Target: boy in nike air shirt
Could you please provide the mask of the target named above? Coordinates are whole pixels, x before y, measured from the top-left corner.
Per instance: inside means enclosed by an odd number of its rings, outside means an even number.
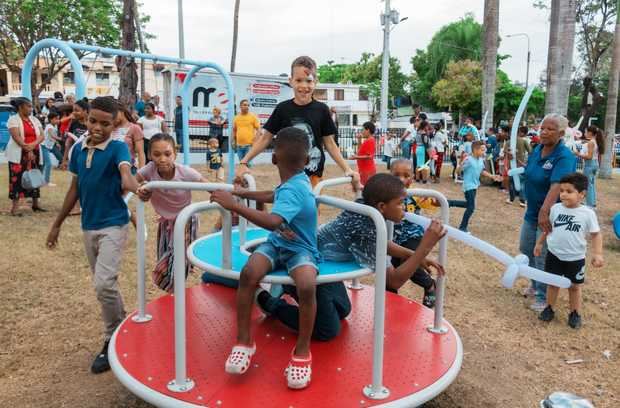
[[[582,204],[588,185],[587,177],[579,173],[565,175],[560,181],[560,202],[552,206],[550,212],[550,220],[552,224],[552,231],[547,236],[544,232],[537,242],[534,251],[534,256],[540,256],[544,240],[546,239],[548,250],[545,262],[545,271],[571,279],[572,285],[569,289],[570,314],[568,320],[569,326],[577,330],[581,325],[581,318],[579,313],[581,302],[581,285],[584,281],[585,273],[585,263],[587,244],[586,238],[590,234],[592,241],[592,256],[591,263],[593,267],[602,267],[604,262],[602,251],[602,236],[595,212],[590,208]],[[547,305],[538,318],[543,321],[551,321],[555,317],[553,308],[560,288],[548,285],[547,290]]]

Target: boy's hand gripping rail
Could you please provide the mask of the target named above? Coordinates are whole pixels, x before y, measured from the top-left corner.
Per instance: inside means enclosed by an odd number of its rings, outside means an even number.
[[[528,257],[522,254],[512,257],[503,251],[480,239],[452,227],[446,225],[448,233],[447,236],[460,241],[478,250],[495,259],[508,267],[501,280],[503,286],[511,288],[518,277],[523,277],[545,283],[554,286],[562,288],[566,288],[570,287],[571,283],[569,279],[556,275],[551,274],[528,266]],[[410,221],[427,228],[430,223],[430,219],[414,214],[406,214],[406,218]]]

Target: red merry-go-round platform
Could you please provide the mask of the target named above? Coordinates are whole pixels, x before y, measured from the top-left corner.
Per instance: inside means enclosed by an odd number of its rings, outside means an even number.
[[[447,334],[433,334],[426,329],[433,323],[433,311],[404,297],[390,293],[386,293],[385,336],[383,384],[390,392],[389,398],[382,400],[367,399],[362,392],[363,387],[371,382],[374,288],[366,286],[361,290],[349,291],[353,311],[343,323],[342,332],[337,338],[327,342],[313,342],[313,379],[308,389],[297,391],[287,389],[284,371],[297,335],[271,317],[264,317],[257,308],[253,314],[253,331],[257,346],[257,352],[247,373],[242,376],[234,376],[224,373],[224,364],[236,336],[235,290],[217,285],[204,284],[187,289],[187,376],[195,381],[195,387],[188,392],[176,393],[168,390],[167,383],[174,378],[174,297],[168,294],[147,304],[147,313],[154,317],[149,323],[135,323],[129,316],[118,328],[111,342],[109,352],[112,369],[123,384],[141,398],[158,406],[173,407],[257,407],[261,408],[344,407],[386,406],[393,407],[410,407],[419,405],[441,393],[456,377],[460,369],[463,354],[461,341],[455,330],[446,322]]]

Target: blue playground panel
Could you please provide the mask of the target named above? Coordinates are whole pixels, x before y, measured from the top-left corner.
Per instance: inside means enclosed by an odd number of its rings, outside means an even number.
[[[620,212],[619,212],[617,213],[616,213],[613,219],[613,227],[617,238],[620,239]]]
[[[7,126],[7,122],[10,116],[15,115],[15,110],[13,106],[9,105],[0,105],[0,150],[5,150],[8,143],[10,137]]]
[[[202,239],[193,246],[193,254],[196,258],[205,263],[216,266],[222,266],[222,232],[210,235]],[[319,275],[331,275],[356,271],[364,268],[353,262],[339,262],[325,261],[319,264]],[[239,237],[238,230],[233,230],[232,235],[232,271],[239,273],[247,261],[249,257],[241,252],[239,244]],[[246,242],[261,238],[266,238],[270,231],[260,229],[247,229]],[[271,276],[288,276],[286,270],[282,269],[278,269],[268,274]]]

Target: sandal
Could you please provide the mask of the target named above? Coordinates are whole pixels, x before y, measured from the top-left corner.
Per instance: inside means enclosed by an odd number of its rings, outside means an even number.
[[[250,366],[251,361],[251,357],[255,354],[256,350],[256,345],[255,343],[250,347],[246,345],[238,344],[234,346],[225,364],[225,371],[230,374],[235,374],[239,375],[245,373]]]
[[[38,207],[32,207],[32,211],[35,212],[47,212],[48,210],[42,208],[37,206]]]
[[[312,356],[310,352],[308,357],[299,357],[294,355],[294,349],[289,364],[285,371],[285,375],[287,379],[287,384],[290,389],[301,389],[305,388],[310,384],[312,371],[311,364],[312,366]]]

